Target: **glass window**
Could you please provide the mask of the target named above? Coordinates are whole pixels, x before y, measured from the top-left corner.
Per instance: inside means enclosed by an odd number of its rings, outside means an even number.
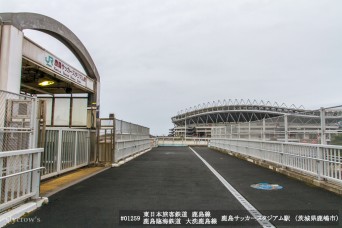
[[[75,126],[86,126],[87,116],[87,99],[77,98],[73,98],[73,102],[72,119],[72,125]]]
[[[56,98],[55,101],[54,120],[54,124],[55,126],[59,125],[68,126],[69,124],[69,117],[70,111],[69,113],[70,107],[70,99],[66,98]]]
[[[46,101],[46,125],[51,125],[52,109],[52,99],[45,99]]]

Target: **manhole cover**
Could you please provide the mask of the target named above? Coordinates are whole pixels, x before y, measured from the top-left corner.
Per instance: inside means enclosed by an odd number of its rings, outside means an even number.
[[[283,187],[277,184],[261,183],[257,183],[259,184],[252,184],[251,187],[256,189],[265,190],[278,190],[283,189]]]

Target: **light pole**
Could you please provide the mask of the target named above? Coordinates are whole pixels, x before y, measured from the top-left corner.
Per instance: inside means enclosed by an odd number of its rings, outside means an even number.
[[[187,135],[186,132],[187,128],[186,117],[186,112],[185,115],[185,138],[184,136],[186,142]]]

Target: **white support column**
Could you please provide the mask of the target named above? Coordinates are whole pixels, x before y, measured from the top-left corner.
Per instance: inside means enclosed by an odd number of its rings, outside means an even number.
[[[284,129],[285,133],[284,131],[285,135],[285,142],[288,142],[288,115],[284,115]]]
[[[29,127],[33,130],[32,131],[30,134],[29,148],[37,148],[38,142],[38,128],[40,127],[38,123],[39,123],[38,116],[38,103],[36,98],[34,98],[33,100],[32,98],[31,111],[31,117],[30,122],[31,126]]]
[[[263,120],[262,136],[262,140],[265,141],[266,139],[266,126],[265,117]]]
[[[77,165],[78,153],[78,133],[76,130],[75,135],[75,146],[74,151],[75,149],[74,156],[74,167],[78,166]]]
[[[186,142],[187,139],[187,128],[186,117],[186,113],[185,115],[185,131],[184,136]]]
[[[0,26],[2,30],[1,34],[0,65],[0,90],[3,90],[15,93],[20,93],[21,76],[22,62],[22,56],[23,36],[23,32],[19,30],[13,26],[9,25]]]
[[[251,123],[249,120],[248,125],[248,138],[250,141],[251,137]]]
[[[100,109],[100,81],[96,81],[96,111],[97,109],[96,113],[97,111],[96,115],[97,114],[96,118],[99,118],[100,117],[100,113],[98,112],[100,112],[99,107]]]
[[[322,145],[326,145],[326,135],[325,131],[326,133],[325,128],[326,127],[325,120],[325,109],[323,107],[320,109],[321,129],[320,128],[321,143]]]
[[[40,188],[41,170],[39,169],[32,172],[32,192],[36,193],[35,194],[32,198],[34,199],[38,199],[40,194]],[[34,153],[36,154],[32,154],[33,158],[32,169],[39,168],[41,163],[41,153]]]
[[[61,128],[59,131],[58,129],[58,141],[57,162],[57,173],[59,174],[62,169],[61,166],[62,168],[62,144],[63,136]]]
[[[322,179],[323,173],[324,175],[323,170],[324,172],[323,168],[323,164],[324,152],[323,153],[324,149],[325,148],[317,146],[317,161],[316,159],[317,177],[320,182]]]

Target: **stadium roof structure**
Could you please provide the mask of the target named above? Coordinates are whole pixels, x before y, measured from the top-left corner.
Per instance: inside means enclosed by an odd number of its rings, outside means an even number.
[[[272,103],[269,101],[263,101],[236,99],[234,100],[230,99],[228,100],[208,102],[183,110],[179,111],[177,115],[171,118],[173,123],[177,126],[184,126],[186,120],[186,124],[193,125],[206,125],[245,122],[253,121],[277,116],[287,114],[302,113],[308,111],[302,106],[297,107],[294,105],[288,106],[284,103],[280,104],[276,102]]]

